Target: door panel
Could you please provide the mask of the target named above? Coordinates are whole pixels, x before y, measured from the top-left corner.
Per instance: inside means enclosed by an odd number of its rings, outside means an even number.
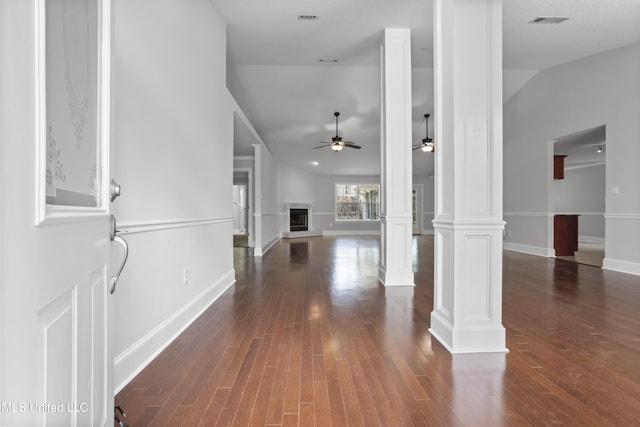
[[[12,57],[12,66],[6,69],[8,78],[0,81],[3,101],[13,108],[0,108],[0,139],[3,143],[0,169],[7,180],[1,182],[0,207],[2,286],[0,294],[0,395],[3,406],[0,416],[0,425],[24,426],[41,425],[113,425],[113,395],[109,282],[112,266],[109,232],[109,136],[110,0],[37,0],[33,2],[12,1],[0,3],[0,17],[3,30],[15,35],[10,44],[1,42],[2,61]]]
[[[54,411],[46,405],[52,404],[56,405],[60,402],[73,402],[74,364],[74,348],[76,344],[74,329],[77,324],[75,298],[75,288],[68,292],[42,309],[38,316],[40,328],[41,345],[42,349],[39,353],[41,360],[39,365],[45,369],[41,374],[44,393],[42,400],[28,405],[35,405],[29,408],[30,411],[42,413],[44,425],[73,425],[69,413],[65,411]]]

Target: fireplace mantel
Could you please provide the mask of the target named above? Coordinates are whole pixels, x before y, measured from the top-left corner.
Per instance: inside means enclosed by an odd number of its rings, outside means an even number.
[[[304,237],[321,236],[323,232],[313,231],[312,224],[312,205],[308,203],[290,202],[284,204],[284,209],[286,213],[286,219],[285,230],[282,234],[283,238],[291,238]],[[297,209],[307,210],[307,230],[301,231],[291,231],[291,210],[299,210]]]
[[[310,212],[311,210],[312,205],[308,203],[294,203],[290,202],[284,204],[284,208],[287,212],[291,209],[308,209]]]

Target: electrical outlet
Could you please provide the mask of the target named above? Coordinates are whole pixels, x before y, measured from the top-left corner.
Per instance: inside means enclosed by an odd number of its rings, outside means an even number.
[[[184,285],[188,285],[189,283],[189,272],[186,268],[184,271],[183,269],[183,283]]]

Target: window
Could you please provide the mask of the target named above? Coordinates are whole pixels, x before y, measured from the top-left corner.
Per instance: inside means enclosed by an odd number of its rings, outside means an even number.
[[[380,185],[339,184],[336,184],[336,221],[375,221],[379,220],[379,203]]]

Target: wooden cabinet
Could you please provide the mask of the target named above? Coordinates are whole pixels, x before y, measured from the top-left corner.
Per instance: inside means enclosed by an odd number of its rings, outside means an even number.
[[[554,179],[558,180],[560,179],[564,179],[564,161],[565,157],[568,157],[565,155],[554,155]]]
[[[578,250],[578,215],[554,215],[554,247],[556,256],[573,256],[574,252]]]

